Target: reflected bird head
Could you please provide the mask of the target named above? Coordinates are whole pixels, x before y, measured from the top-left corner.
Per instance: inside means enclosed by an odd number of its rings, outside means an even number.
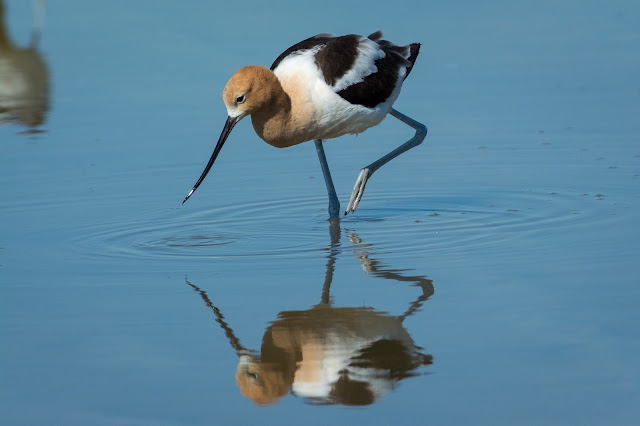
[[[271,405],[276,403],[284,396],[288,394],[292,384],[292,377],[289,377],[277,363],[262,362],[257,356],[249,356],[245,355],[240,357],[236,372],[236,383],[243,395],[249,398],[259,405]]]

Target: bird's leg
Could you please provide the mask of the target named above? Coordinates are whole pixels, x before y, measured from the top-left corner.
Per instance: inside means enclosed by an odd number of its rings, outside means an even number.
[[[399,155],[418,145],[423,141],[427,134],[427,127],[420,123],[393,109],[389,112],[395,117],[416,130],[415,135],[408,141],[389,153],[362,169],[357,179],[346,210],[345,215],[355,211],[362,197],[367,181],[375,171],[388,162]]]
[[[323,147],[321,138],[314,140],[320,163],[324,177],[328,193],[329,201],[328,211],[331,219],[338,219],[339,215],[340,205],[333,183]]]

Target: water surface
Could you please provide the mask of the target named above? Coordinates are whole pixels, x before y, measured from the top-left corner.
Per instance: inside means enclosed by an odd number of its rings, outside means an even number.
[[[366,3],[328,3],[320,10],[294,2],[233,4],[152,2],[47,2],[41,37],[32,38],[33,4],[6,0],[3,20],[14,54],[28,55],[39,98],[20,109],[3,107],[0,134],[0,411],[3,424],[339,424],[366,423],[507,424],[634,424],[640,414],[639,349],[640,255],[640,8],[633,2],[453,3],[434,5],[405,1],[390,9]],[[330,226],[324,182],[312,143],[277,151],[259,140],[248,122],[238,124],[206,181],[184,207],[181,202],[206,163],[226,116],[219,94],[233,70],[248,63],[269,65],[285,47],[319,32],[370,34],[380,28],[395,43],[423,42],[422,52],[395,107],[430,127],[424,144],[386,165],[371,179],[357,212]],[[411,137],[412,130],[391,117],[362,135],[327,142],[325,148],[338,194],[344,207],[360,168]]]

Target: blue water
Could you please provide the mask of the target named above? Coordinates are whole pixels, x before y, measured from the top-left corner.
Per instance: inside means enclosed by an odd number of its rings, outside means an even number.
[[[0,419],[3,424],[421,424],[635,424],[639,417],[640,287],[640,6],[634,1],[596,2],[397,2],[393,4],[326,2],[322,4],[246,2],[68,2],[47,2],[41,36],[32,63],[44,64],[34,76],[49,79],[42,122],[35,125],[1,114],[0,137]],[[395,43],[422,42],[420,57],[395,107],[430,127],[425,143],[384,166],[370,181],[358,210],[333,227],[327,221],[327,194],[313,143],[277,150],[260,141],[247,121],[235,128],[206,181],[183,207],[181,202],[205,166],[227,115],[219,94],[234,70],[250,63],[269,65],[282,49],[319,32],[370,34],[379,28]],[[412,130],[392,117],[361,135],[328,141],[325,148],[340,201],[345,206],[360,168],[412,137]],[[28,47],[35,10],[32,2],[5,1],[4,25],[15,50]],[[334,376],[314,377],[318,371],[331,371]]]

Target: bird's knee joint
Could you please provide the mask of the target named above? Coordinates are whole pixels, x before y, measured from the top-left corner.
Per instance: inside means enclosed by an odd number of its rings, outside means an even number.
[[[416,128],[416,139],[418,139],[418,144],[422,142],[425,138],[426,137],[428,132],[428,128],[425,126],[421,124],[420,126]]]

